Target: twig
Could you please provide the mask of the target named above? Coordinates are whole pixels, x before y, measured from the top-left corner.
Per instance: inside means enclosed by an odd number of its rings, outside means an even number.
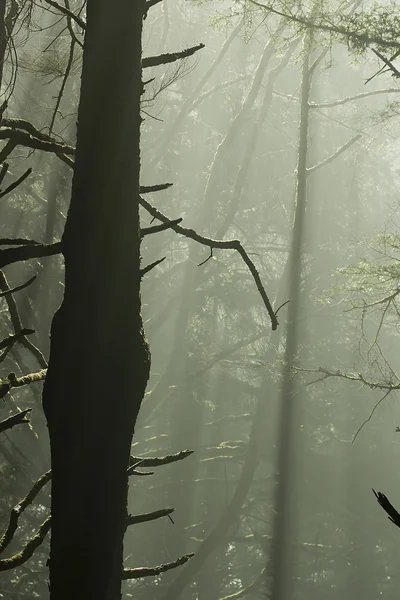
[[[76,42],[75,35],[71,40],[68,60],[58,95],[57,94],[56,102],[51,119],[49,127],[49,135],[52,135],[54,125],[57,115],[64,93],[74,60],[74,55]]]
[[[379,399],[373,407],[370,413],[370,414],[364,421],[358,429],[355,434],[352,440],[352,443],[354,443],[358,435],[366,424],[370,421],[375,411],[378,407],[387,397],[391,392],[391,390],[388,390],[383,396],[383,397]]]
[[[290,300],[288,300],[284,302],[276,309],[275,310],[275,314],[276,316],[281,309],[282,308],[290,302]]]
[[[208,262],[213,256],[213,248],[211,248],[210,251],[210,253],[208,257],[199,263],[198,264],[197,266],[199,267],[202,266]]]

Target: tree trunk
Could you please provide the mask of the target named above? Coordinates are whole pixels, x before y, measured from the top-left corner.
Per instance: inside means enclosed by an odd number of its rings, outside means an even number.
[[[76,159],[71,203],[63,239],[63,252],[65,259],[65,293],[63,303],[53,319],[49,370],[44,389],[43,404],[49,428],[53,476],[52,481],[52,530],[50,564],[51,600],[115,600],[121,598],[121,578],[123,543],[127,511],[127,468],[134,427],[148,378],[150,358],[143,331],[140,309],[140,239],[138,203],[140,160],[141,35],[145,4],[144,0],[104,0],[88,0],[81,94],[78,116]]]

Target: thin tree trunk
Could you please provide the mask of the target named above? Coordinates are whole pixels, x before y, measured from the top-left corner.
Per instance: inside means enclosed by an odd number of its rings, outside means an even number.
[[[53,319],[49,370],[44,388],[43,403],[50,433],[52,468],[52,529],[50,567],[51,600],[118,600],[121,596],[121,578],[123,539],[126,526],[128,481],[126,472],[134,427],[147,382],[149,369],[149,354],[143,331],[140,310],[140,244],[138,203],[140,158],[141,37],[145,0],[116,0],[111,6],[108,0],[88,0],[81,94],[78,116],[76,160],[71,203],[63,239],[63,251],[65,259],[65,293],[63,303]]]
[[[309,67],[309,50],[308,47],[303,66],[301,94],[301,107],[295,213],[290,254],[288,263],[289,277],[289,302],[282,388],[280,400],[281,410],[278,444],[278,456],[277,463],[278,480],[274,505],[275,511],[274,534],[271,552],[271,573],[272,577],[271,592],[271,600],[287,600],[291,598],[292,564],[292,538],[295,519],[293,513],[295,505],[293,496],[295,489],[294,481],[296,473],[295,461],[300,449],[296,445],[296,428],[298,424],[299,399],[295,397],[295,386],[292,369],[298,353],[298,324],[302,261],[303,236],[307,195],[307,160],[309,105],[311,74]]]

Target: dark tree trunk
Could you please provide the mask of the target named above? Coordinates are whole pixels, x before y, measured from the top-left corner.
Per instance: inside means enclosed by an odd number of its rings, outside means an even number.
[[[140,309],[140,241],[138,205],[140,158],[141,37],[145,0],[88,0],[81,94],[78,118],[76,159],[71,203],[63,240],[65,263],[65,296],[52,324],[50,364],[44,390],[43,403],[50,434],[52,466],[52,529],[50,567],[51,600],[115,600],[120,598],[123,539],[126,525],[127,479],[126,471],[134,427],[147,382],[150,362],[148,348],[144,337]]]

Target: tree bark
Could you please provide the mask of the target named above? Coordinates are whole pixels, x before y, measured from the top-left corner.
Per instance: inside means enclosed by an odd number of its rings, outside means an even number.
[[[63,303],[53,319],[49,369],[44,389],[43,404],[50,434],[52,469],[52,530],[50,564],[51,600],[81,599],[114,600],[121,598],[121,578],[123,543],[127,513],[127,469],[134,426],[148,379],[150,358],[142,326],[140,296],[140,240],[138,203],[140,160],[141,35],[145,0],[115,0],[111,6],[108,0],[88,0],[81,93],[78,117],[76,158],[71,202],[62,244],[65,261],[65,293]]]

